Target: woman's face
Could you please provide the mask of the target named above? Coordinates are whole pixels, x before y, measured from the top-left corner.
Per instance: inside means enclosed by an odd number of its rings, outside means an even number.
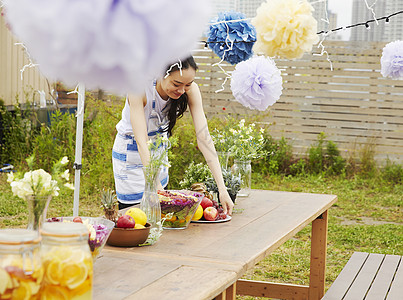
[[[189,90],[195,78],[196,72],[193,68],[189,67],[188,69],[182,69],[182,72],[178,71],[171,72],[168,77],[164,78],[161,82],[161,86],[163,91],[169,98],[173,99],[177,99],[183,94]],[[164,98],[165,95],[160,95]]]

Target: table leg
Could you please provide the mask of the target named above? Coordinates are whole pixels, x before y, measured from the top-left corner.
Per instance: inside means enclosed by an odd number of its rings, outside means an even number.
[[[219,295],[214,299],[216,300],[235,300],[236,298],[236,281],[234,284],[230,286]]]
[[[311,250],[310,271],[309,298],[310,300],[315,299],[320,299],[323,297],[325,289],[325,276],[326,258],[327,242],[328,220],[328,211],[325,211],[322,215],[312,222]]]

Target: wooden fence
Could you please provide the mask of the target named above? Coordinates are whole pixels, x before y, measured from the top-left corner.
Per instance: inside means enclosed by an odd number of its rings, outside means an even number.
[[[2,99],[5,105],[12,105],[16,103],[16,97],[18,97],[18,101],[21,103],[34,100],[39,103],[39,94],[32,91],[43,90],[47,95],[49,92],[49,86],[46,78],[41,75],[37,67],[30,68],[26,68],[21,79],[21,74],[20,70],[30,62],[22,46],[20,45],[15,45],[18,41],[13,37],[5,25],[4,18],[0,14],[0,99]],[[25,99],[26,92],[30,93],[31,98],[33,94],[34,99]]]
[[[380,59],[385,43],[360,43],[333,41],[324,43],[325,49],[332,64],[333,71],[325,53],[321,56],[320,49],[314,48],[312,54],[307,54],[297,60],[276,60],[277,67],[282,70],[283,82],[283,95],[269,110],[263,121],[272,124],[269,128],[271,135],[276,138],[285,137],[292,145],[296,155],[304,155],[309,147],[316,141],[319,134],[323,131],[328,139],[336,142],[344,156],[360,157],[362,151],[374,149],[377,162],[383,162],[388,158],[399,163],[403,162],[403,81],[387,79],[380,74]],[[221,89],[226,76],[221,69],[231,72],[235,67],[228,64],[221,64],[221,68],[215,65],[221,60],[209,50],[201,46],[194,54],[200,68],[197,81],[201,87],[206,114],[212,116],[231,114],[240,115],[261,113],[247,109],[234,100],[230,87],[230,79],[225,83],[223,91],[215,92]]]

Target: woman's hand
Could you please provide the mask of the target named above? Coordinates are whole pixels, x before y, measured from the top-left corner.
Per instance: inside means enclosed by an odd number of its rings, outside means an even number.
[[[219,192],[219,199],[223,209],[224,213],[225,213],[228,215],[232,215],[232,211],[234,206],[234,204],[227,191],[226,190],[223,192]]]

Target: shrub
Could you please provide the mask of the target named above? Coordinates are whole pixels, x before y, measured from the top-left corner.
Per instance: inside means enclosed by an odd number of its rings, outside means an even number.
[[[17,99],[17,103],[14,107],[14,110],[9,111],[3,104],[0,108],[2,135],[0,142],[0,161],[3,163],[9,163],[15,165],[24,164],[26,158],[30,155],[34,138],[37,132],[36,124],[37,120],[36,114],[29,103],[28,103],[23,111]]]
[[[334,142],[330,141],[326,143],[325,142],[326,135],[322,131],[318,136],[317,142],[309,148],[308,153],[307,170],[311,173],[316,174],[325,173],[329,175],[340,174],[345,171],[345,160],[341,156],[337,146]]]
[[[403,168],[402,166],[392,162],[388,159],[386,163],[386,166],[382,169],[381,174],[382,178],[388,182],[392,184],[402,184],[403,182]]]

